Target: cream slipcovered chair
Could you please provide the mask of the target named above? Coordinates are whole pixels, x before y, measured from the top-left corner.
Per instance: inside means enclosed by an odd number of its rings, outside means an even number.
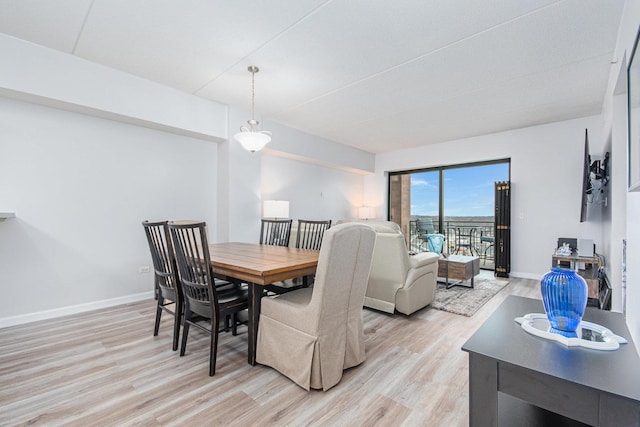
[[[274,368],[308,391],[310,388],[328,390],[340,381],[343,370],[357,365],[365,361],[365,354],[362,309],[371,263],[376,234],[370,227],[360,224],[346,224],[326,230],[320,252],[314,287],[301,289],[273,298],[263,298],[257,340],[256,361]]]
[[[360,221],[369,225],[375,229],[377,235],[372,266],[364,302],[364,306],[390,313],[398,312],[408,315],[432,303],[435,297],[439,254],[425,252],[410,256],[406,245],[404,236],[396,223],[389,221]]]

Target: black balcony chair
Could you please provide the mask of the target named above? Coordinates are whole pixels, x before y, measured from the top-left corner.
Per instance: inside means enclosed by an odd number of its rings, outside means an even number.
[[[246,288],[237,283],[228,283],[222,286],[217,286],[211,264],[208,241],[204,222],[186,224],[179,224],[169,223],[169,229],[174,249],[179,277],[185,299],[183,322],[183,331],[180,356],[185,354],[190,325],[209,333],[210,337],[210,352],[209,375],[215,375],[218,339],[219,332],[228,330],[227,325],[221,325],[221,319],[232,318],[231,328],[233,335],[237,335],[237,326],[239,322],[238,314],[248,308],[248,301]]]
[[[418,233],[418,237],[426,243],[427,241],[427,236],[430,234],[435,234],[435,229],[432,218],[421,218],[416,220],[417,231]]]
[[[495,242],[495,238],[492,232],[488,230],[482,229],[480,233],[480,242],[482,251],[483,267],[486,263],[488,258],[488,252],[492,252],[494,250]]]
[[[428,251],[442,254],[446,247],[446,235],[437,233],[434,226],[432,218],[421,218],[416,220],[417,236],[422,242],[420,245],[422,251]]]
[[[160,321],[163,310],[174,317],[173,334],[173,343],[172,347],[173,351],[177,351],[179,337],[181,318],[184,304],[182,292],[176,266],[171,239],[169,238],[168,221],[153,222],[145,221],[142,224],[144,228],[151,254],[154,270],[154,276],[155,290],[157,298],[157,305],[154,332],[154,336],[158,336]]]
[[[262,219],[261,224],[260,238],[259,243],[262,244],[276,246],[288,246],[291,232],[292,219]]]

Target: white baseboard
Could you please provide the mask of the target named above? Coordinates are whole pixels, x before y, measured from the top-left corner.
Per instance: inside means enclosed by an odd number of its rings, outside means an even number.
[[[106,308],[153,298],[153,291],[142,293],[88,303],[37,312],[2,318],[0,318],[0,328],[18,325],[70,315],[99,309]]]
[[[537,280],[540,281],[543,275],[534,274],[530,273],[510,272],[509,275],[515,277],[520,278]]]

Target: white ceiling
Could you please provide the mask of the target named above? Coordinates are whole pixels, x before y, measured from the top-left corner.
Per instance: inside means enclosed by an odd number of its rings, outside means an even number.
[[[251,76],[246,67],[257,64],[261,70],[256,76],[256,116],[375,153],[601,113],[624,0],[333,0],[0,0],[0,32],[68,53],[200,96],[250,111]]]

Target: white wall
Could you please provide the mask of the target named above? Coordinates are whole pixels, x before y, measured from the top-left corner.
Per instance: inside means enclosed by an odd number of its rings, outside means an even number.
[[[626,221],[627,255],[627,322],[637,349],[640,350],[640,303],[640,223],[640,192],[626,193],[626,215],[621,215],[613,219],[619,221]],[[624,68],[629,60],[634,41],[640,25],[640,0],[626,0],[616,47],[618,62],[612,68],[610,79],[610,88],[608,94],[608,105],[615,105],[607,110],[607,122],[614,122],[613,128],[615,133],[617,128],[616,122],[624,121],[618,114],[626,114],[626,109],[615,108],[617,98],[614,94],[615,83],[620,73],[624,74]],[[617,69],[622,66],[622,70]]]
[[[607,276],[612,286],[615,290],[612,300],[612,311],[622,312],[622,303],[623,295],[622,286],[622,242],[626,237],[627,187],[627,158],[626,154],[627,144],[627,103],[626,94],[616,96],[613,105],[613,111],[615,118],[612,123],[612,129],[604,150],[610,152],[610,180],[607,193],[607,204],[603,208],[603,234],[604,252],[607,256],[606,263]]]
[[[226,219],[224,223],[219,221],[218,226],[221,232],[219,241],[254,242],[259,234],[260,226],[260,173],[262,152],[253,153],[245,151],[236,141],[232,139],[221,144],[218,174],[222,191],[218,200],[218,209],[225,212],[219,219]],[[230,129],[238,129],[239,125],[246,120],[247,115],[231,107],[229,111],[230,123]]]
[[[365,178],[365,198],[378,207],[378,217],[385,216],[386,172],[507,158],[511,158],[511,245],[511,272],[513,276],[538,279],[550,269],[552,255],[559,237],[594,238],[597,248],[601,248],[600,208],[590,207],[589,220],[583,224],[579,222],[581,195],[585,128],[589,129],[590,152],[601,153],[604,142],[602,117],[597,116],[487,135],[417,148],[381,154],[376,157],[376,174]]]
[[[4,302],[0,309],[0,323],[20,322],[14,316],[86,304],[99,306],[101,301],[113,299],[124,300],[151,296],[153,275],[138,273],[138,266],[152,265],[141,224],[142,220],[193,218],[202,219],[213,225],[215,221],[217,144],[210,142],[8,99],[0,97],[0,211],[13,211],[18,217],[0,223],[0,277]],[[215,236],[217,229],[210,225],[209,232]]]
[[[357,216],[357,207],[362,205],[363,183],[363,176],[359,174],[296,161],[268,154],[264,154],[262,158],[261,174],[262,200],[288,200],[290,204],[290,217],[295,220],[300,219],[320,220],[331,219],[335,222],[340,219],[352,218]]]

